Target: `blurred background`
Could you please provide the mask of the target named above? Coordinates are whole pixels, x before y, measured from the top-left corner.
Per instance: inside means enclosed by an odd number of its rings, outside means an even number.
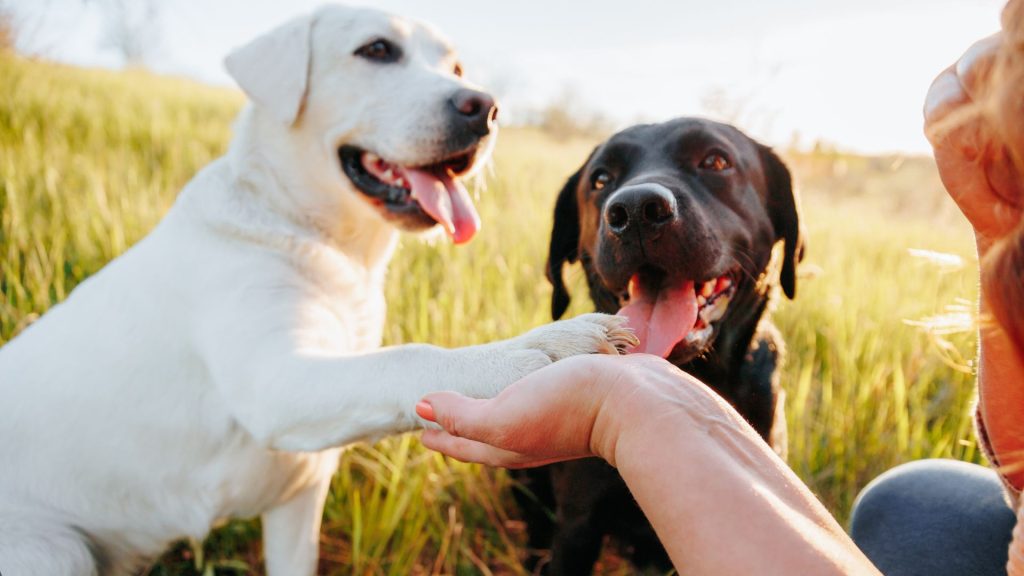
[[[817,141],[857,152],[926,152],[920,128],[920,105],[929,81],[973,41],[997,30],[1001,0],[881,0],[677,1],[652,0],[571,2],[525,0],[513,3],[475,0],[380,0],[366,4],[432,22],[448,35],[462,52],[469,76],[500,96],[504,121],[517,125],[571,120],[596,129],[621,127],[629,123],[700,113],[739,124],[756,137],[776,145],[813,146]],[[5,11],[20,52],[78,65],[112,67],[137,66],[220,85],[231,84],[221,63],[227,51],[290,17],[313,9],[320,0],[173,0],[3,0]]]
[[[977,264],[971,231],[943,191],[921,130],[921,105],[931,79],[973,42],[997,29],[1001,2],[990,0],[926,0],[837,2],[829,0],[512,2],[387,0],[373,5],[430,21],[451,37],[463,54],[468,76],[500,95],[504,125],[495,151],[494,170],[476,191],[484,229],[465,248],[406,239],[396,255],[389,280],[386,343],[423,342],[457,346],[510,337],[550,320],[544,264],[555,195],[597,142],[625,124],[699,114],[732,123],[780,151],[793,173],[802,201],[807,250],[794,302],[777,295],[774,319],[789,347],[783,374],[790,440],[788,462],[843,523],[859,489],[884,470],[904,461],[935,456],[979,461],[971,420]],[[227,0],[0,0],[0,346],[153,228],[194,173],[225,151],[243,95],[229,83],[220,63],[227,51],[316,3]],[[454,462],[421,449],[414,434],[347,449],[329,498],[321,540],[321,574],[519,574],[524,532],[505,472]],[[149,571],[150,575],[262,574],[259,522],[231,521],[203,542],[181,542]],[[577,266],[568,271],[574,297],[570,315],[589,310],[582,274]],[[611,542],[597,574],[632,574]]]

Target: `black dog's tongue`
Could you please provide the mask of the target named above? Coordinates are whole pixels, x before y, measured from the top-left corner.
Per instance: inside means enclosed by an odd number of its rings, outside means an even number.
[[[666,358],[677,344],[682,341],[693,328],[697,320],[698,310],[693,282],[688,280],[680,285],[663,285],[660,290],[651,290],[642,284],[638,275],[634,275],[629,282],[630,302],[618,311],[617,315],[626,317],[628,326],[634,330],[641,343],[631,351],[651,354]]]

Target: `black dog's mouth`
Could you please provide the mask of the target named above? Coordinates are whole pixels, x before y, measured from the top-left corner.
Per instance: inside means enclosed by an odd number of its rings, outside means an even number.
[[[457,244],[469,241],[479,228],[480,221],[471,197],[460,179],[473,168],[477,152],[476,147],[452,155],[429,164],[412,167],[392,163],[369,151],[347,145],[339,148],[338,153],[343,171],[356,188],[387,216],[400,219],[408,228],[424,229],[440,224]]]
[[[627,323],[636,333],[641,343],[632,351],[654,354],[665,358],[694,357],[709,347],[716,325],[724,316],[737,288],[737,270],[700,280],[675,278],[663,270],[652,266],[644,266],[631,276],[625,293],[621,293],[619,315],[627,318]]]

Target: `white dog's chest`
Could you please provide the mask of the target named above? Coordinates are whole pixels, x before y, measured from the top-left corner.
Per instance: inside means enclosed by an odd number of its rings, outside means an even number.
[[[289,499],[297,492],[333,474],[336,468],[341,449],[304,453],[269,450],[255,443],[244,435],[226,439],[226,449],[208,463],[212,482],[219,501],[211,503],[209,523],[224,519],[253,517]],[[200,502],[208,498],[208,494],[197,494]]]
[[[368,269],[351,261],[342,253],[323,245],[311,250],[295,263],[311,287],[305,291],[306,299],[301,315],[301,323],[322,339],[316,343],[324,352],[350,354],[367,352],[379,348],[381,344],[387,308],[384,293],[384,270]]]
[[[303,321],[312,332],[317,334],[318,342],[312,343],[328,352],[360,353],[380,348],[386,314],[386,306],[381,279],[375,280],[364,275],[347,272],[342,269],[326,269],[319,266],[316,281],[319,288]]]
[[[380,347],[386,314],[386,306],[382,290],[362,288],[354,291],[346,298],[333,297],[328,305],[339,324],[339,332],[344,333],[347,344],[344,348],[354,352],[366,352]]]

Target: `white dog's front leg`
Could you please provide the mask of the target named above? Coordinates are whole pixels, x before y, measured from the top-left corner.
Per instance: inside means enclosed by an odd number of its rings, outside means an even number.
[[[316,574],[319,554],[319,537],[324,505],[329,488],[331,475],[327,475],[318,482],[307,487],[284,503],[262,514],[262,524],[265,564],[268,576],[310,576]]]
[[[251,313],[257,306],[244,300],[222,301],[201,330],[200,344],[205,364],[228,411],[257,441],[274,450],[314,451],[415,429],[420,425],[414,411],[417,401],[428,392],[451,390],[475,397],[490,397],[521,377],[565,356],[599,352],[614,353],[632,338],[619,317],[591,314],[542,326],[512,340],[452,350],[426,345],[406,345],[355,354],[342,354],[325,348],[323,335],[317,331],[318,324],[295,326],[298,317],[315,317],[315,311],[305,310],[279,296],[276,302],[261,301],[262,315]]]

